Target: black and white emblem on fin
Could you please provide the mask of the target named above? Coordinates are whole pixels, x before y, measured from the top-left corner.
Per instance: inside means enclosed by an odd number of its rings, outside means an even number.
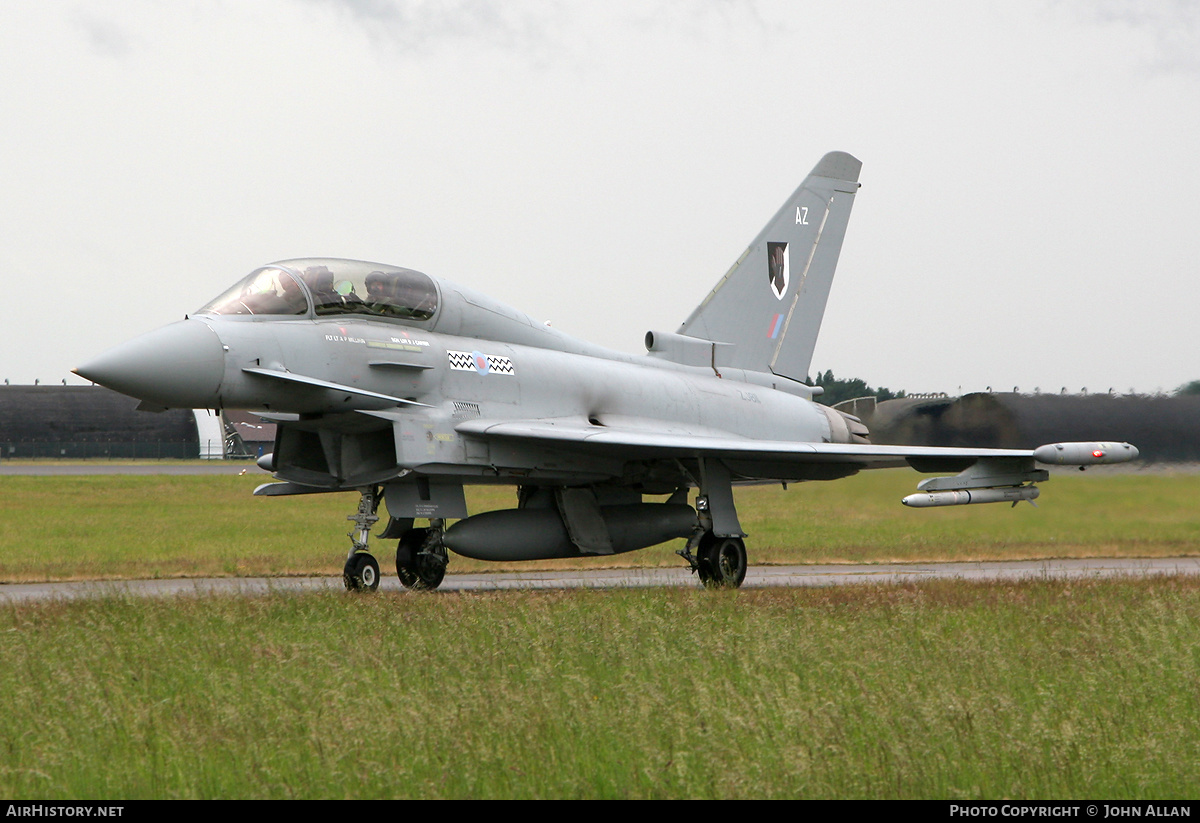
[[[770,285],[777,299],[782,300],[784,295],[787,291],[790,277],[790,271],[788,249],[788,242],[767,242],[768,274]]]

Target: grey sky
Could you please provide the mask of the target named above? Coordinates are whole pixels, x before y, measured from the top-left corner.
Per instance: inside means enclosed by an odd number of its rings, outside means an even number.
[[[105,347],[184,316],[261,263],[298,255],[344,256],[409,266],[481,289],[575,335],[636,352],[647,328],[674,330],[826,150],[848,150],[864,162],[862,180],[813,367],[909,390],[1172,388],[1200,376],[1200,230],[1200,9],[1192,2],[752,3],[389,2],[385,0],[221,2],[51,2],[0,4],[0,183],[2,379],[55,382]]]

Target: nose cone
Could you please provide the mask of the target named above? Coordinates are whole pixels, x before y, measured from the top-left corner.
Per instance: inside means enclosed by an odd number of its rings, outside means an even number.
[[[178,408],[215,408],[220,405],[219,390],[224,370],[224,349],[216,333],[205,322],[189,319],[156,330],[110,349],[91,361],[73,370],[76,374],[121,393],[159,405]]]

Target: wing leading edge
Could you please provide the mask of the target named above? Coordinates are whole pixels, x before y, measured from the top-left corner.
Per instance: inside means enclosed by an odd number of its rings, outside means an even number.
[[[467,436],[525,441],[547,445],[605,452],[612,456],[692,457],[698,455],[723,459],[791,459],[808,462],[844,462],[870,464],[903,465],[910,459],[937,459],[970,460],[984,458],[1034,459],[1034,450],[1027,450],[847,444],[759,440],[713,430],[698,433],[674,428],[658,421],[646,421],[618,427],[591,424],[575,419],[541,419],[517,421],[472,420],[457,424],[456,431]]]
[[[455,430],[469,437],[504,440],[633,460],[656,459],[697,459],[723,461],[743,480],[785,480],[805,476],[788,469],[823,464],[845,467],[850,475],[859,469],[908,466],[925,473],[959,472],[954,476],[930,478],[918,484],[919,493],[904,497],[903,504],[914,507],[931,507],[974,503],[1031,501],[1039,495],[1035,483],[1048,479],[1048,471],[1036,469],[1036,463],[1083,466],[1125,462],[1137,458],[1138,450],[1128,443],[1090,442],[1049,444],[1033,449],[997,449],[756,440],[714,430],[686,431],[654,420],[628,420],[620,426],[599,425],[573,418],[514,421],[473,420],[460,423]]]

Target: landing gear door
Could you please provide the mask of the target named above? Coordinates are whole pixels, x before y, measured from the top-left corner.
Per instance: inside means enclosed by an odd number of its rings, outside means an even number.
[[[397,463],[407,469],[435,463],[461,465],[465,459],[465,448],[463,439],[455,430],[450,416],[439,411],[432,414],[405,414],[393,420]]]
[[[388,513],[394,518],[460,519],[467,517],[467,508],[462,483],[430,477],[417,477],[403,482],[388,484],[385,488],[385,500]]]

